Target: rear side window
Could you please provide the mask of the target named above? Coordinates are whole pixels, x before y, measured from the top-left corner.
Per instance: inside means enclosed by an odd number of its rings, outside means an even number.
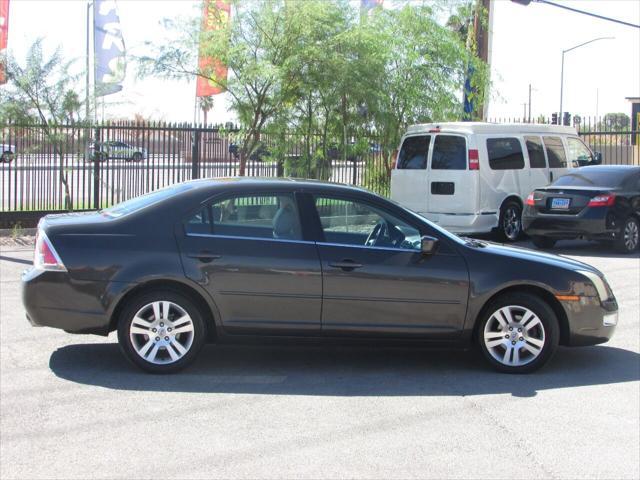
[[[544,144],[546,148],[549,165],[550,168],[566,168],[567,164],[566,155],[562,141],[560,137],[544,137]]]
[[[467,170],[467,155],[466,142],[465,137],[448,135],[438,135],[435,139],[431,167],[432,170]]]
[[[557,179],[552,185],[555,186],[576,186],[608,188],[617,188],[622,186],[630,177],[629,172],[622,169],[612,169],[587,167],[578,169]]]
[[[493,138],[487,139],[487,148],[490,168],[494,170],[501,170],[524,169],[524,158],[522,148],[520,142],[517,138],[512,137],[510,138]]]
[[[530,168],[546,168],[546,163],[545,156],[541,139],[538,137],[525,137],[525,141],[530,163]]]
[[[431,136],[415,136],[406,138],[403,143],[399,154],[397,168],[400,169],[426,169],[428,152],[431,138]]]

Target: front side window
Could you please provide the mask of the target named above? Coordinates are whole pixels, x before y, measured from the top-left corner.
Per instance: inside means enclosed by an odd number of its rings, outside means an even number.
[[[430,134],[425,136],[415,136],[406,138],[402,145],[398,158],[397,169],[426,169],[428,153],[431,138]]]
[[[185,223],[185,229],[187,233],[211,233],[215,235],[233,236],[253,238],[270,238],[292,240],[302,240],[300,220],[296,203],[292,194],[259,194],[228,197],[224,199],[215,201],[189,217]]]
[[[580,139],[576,138],[568,137],[567,139],[568,155],[568,159],[569,165],[575,167],[584,166],[588,164],[592,161],[592,156],[591,152],[588,148]]]
[[[530,168],[546,168],[546,163],[545,156],[542,142],[540,137],[525,137],[525,141],[528,154],[530,162]]]
[[[420,233],[417,229],[391,214],[366,203],[350,200],[321,196],[316,196],[315,201],[326,243],[348,245],[408,249],[420,251]]]
[[[519,139],[512,137],[510,138],[490,138],[486,140],[490,168],[493,170],[501,170],[524,169],[524,158],[522,148]]]
[[[544,144],[547,152],[547,156],[550,168],[567,168],[567,162],[566,155],[562,141],[560,137],[544,137]]]
[[[460,136],[446,135],[438,135],[435,139],[431,167],[432,170],[467,170],[467,151],[465,138]]]

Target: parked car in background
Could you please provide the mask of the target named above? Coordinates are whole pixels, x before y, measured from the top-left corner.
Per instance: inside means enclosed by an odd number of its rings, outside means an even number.
[[[96,149],[96,143],[89,143],[89,153],[88,157],[93,161],[96,157],[101,161],[109,159],[122,159],[128,161],[140,161],[147,158],[147,150],[143,148],[134,146],[120,141],[99,142]]]
[[[48,215],[39,223],[34,266],[23,275],[23,300],[30,323],[78,333],[106,334],[117,329],[120,347],[128,359],[143,370],[161,373],[176,371],[192,362],[205,341],[236,342],[249,339],[287,337],[299,344],[302,339],[399,341],[450,348],[478,345],[487,361],[498,370],[515,373],[531,372],[549,361],[558,344],[577,346],[604,343],[613,335],[617,319],[617,302],[602,273],[591,266],[562,257],[458,237],[393,202],[358,188],[315,181],[244,179],[195,180],[153,192],[96,213]]]
[[[592,153],[577,135],[575,128],[555,125],[505,124],[463,122],[459,123],[424,124],[411,126],[403,138],[391,180],[391,198],[450,231],[458,233],[485,233],[496,231],[503,241],[516,241],[522,232],[521,217],[526,197],[535,188],[542,187],[567,172],[568,168],[577,167],[585,163],[599,163],[601,157]]]
[[[538,248],[552,248],[557,240],[579,238],[611,242],[617,251],[631,253],[637,250],[640,244],[640,166],[593,166],[578,168],[559,178],[547,187],[534,190],[527,198],[523,219],[524,229]]]
[[[16,146],[9,144],[0,144],[0,163],[10,163],[13,159],[16,152]]]

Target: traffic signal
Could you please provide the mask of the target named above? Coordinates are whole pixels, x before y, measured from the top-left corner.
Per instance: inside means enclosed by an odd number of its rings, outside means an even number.
[[[558,123],[558,114],[556,113],[552,113],[551,122],[553,125],[557,125]]]
[[[563,117],[563,125],[566,126],[570,126],[571,122],[571,116],[569,112],[564,112]]]

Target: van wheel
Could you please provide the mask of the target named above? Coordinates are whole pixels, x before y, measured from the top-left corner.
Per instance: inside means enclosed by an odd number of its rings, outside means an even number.
[[[518,240],[522,233],[522,209],[518,203],[514,201],[509,201],[502,206],[500,213],[499,225],[497,232],[499,239],[506,242],[514,242]]]
[[[537,236],[533,236],[531,239],[534,246],[539,249],[550,249],[554,247],[556,242],[556,240],[548,237]]]

